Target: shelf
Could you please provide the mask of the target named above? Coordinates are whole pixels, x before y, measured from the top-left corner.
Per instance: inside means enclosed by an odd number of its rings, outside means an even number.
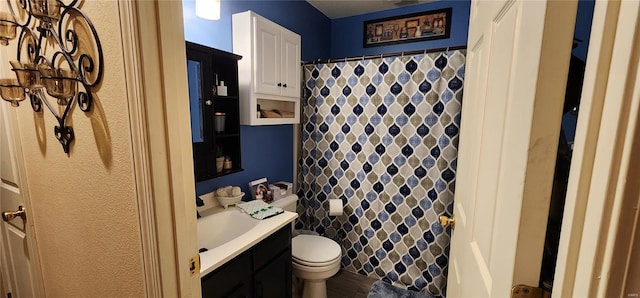
[[[232,174],[244,171],[244,169],[240,168],[238,169],[224,170],[221,172],[212,173],[206,176],[201,177],[204,178],[201,180],[207,180],[216,178]]]
[[[226,99],[237,100],[238,98],[238,96],[223,96],[215,95],[214,94],[213,99]]]
[[[253,120],[253,125],[271,125],[290,124],[298,124],[299,120],[295,118],[257,118]]]
[[[228,138],[239,137],[239,133],[216,133],[215,137],[218,138]]]
[[[299,123],[300,117],[301,72],[300,68],[301,58],[301,36],[251,11],[232,14],[233,51],[243,56],[239,63],[240,125],[271,125]],[[268,118],[268,120],[261,120],[257,115],[258,109],[266,111],[276,110],[293,114],[292,118]]]
[[[242,171],[239,100],[238,77],[237,61],[243,57],[234,54],[192,43],[186,41],[190,108],[193,139],[193,154],[195,178],[198,182]],[[221,150],[223,155],[230,158],[236,168],[218,173],[216,171],[216,154]],[[218,81],[224,81],[229,95],[221,96],[213,94],[214,88]],[[220,118],[216,117],[214,113],[224,113],[224,130],[218,133],[214,130],[218,127]]]

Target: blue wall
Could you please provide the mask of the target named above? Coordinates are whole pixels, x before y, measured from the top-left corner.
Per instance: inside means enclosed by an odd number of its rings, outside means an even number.
[[[576,56],[586,62],[587,51],[589,43],[589,40],[593,15],[594,12],[595,0],[580,0],[578,3],[578,7],[574,32],[574,37],[579,39],[584,42],[579,43],[577,47],[572,50],[572,54],[576,55]]]
[[[337,58],[348,57],[417,50],[436,48],[445,48],[449,46],[459,46],[467,44],[470,5],[470,1],[464,1],[444,0],[424,4],[408,6],[390,10],[337,19],[332,20],[331,29],[331,58]],[[426,41],[375,47],[363,48],[363,22],[369,20],[407,14],[438,9],[452,7],[452,25],[450,38]]]
[[[572,50],[572,54],[586,62],[586,59],[588,50],[591,26],[594,11],[595,1],[593,0],[579,0],[574,33],[574,37],[583,41],[578,43],[577,47]],[[562,127],[567,141],[574,141],[578,115],[573,113],[567,113],[563,115]]]
[[[330,58],[330,36],[331,20],[305,1],[301,0],[289,1],[273,0],[247,1],[221,0],[221,19],[216,21],[211,21],[200,18],[195,15],[195,0],[183,0],[183,9],[185,40],[226,51],[232,52],[232,14],[250,10],[302,36],[302,60],[309,60],[317,58]]]
[[[320,57],[329,59],[330,53],[330,32],[331,20],[325,16],[305,1],[278,1],[274,0],[262,1],[232,1],[222,0],[221,5],[221,19],[216,21],[205,20],[195,16],[195,0],[183,0],[183,9],[185,40],[226,51],[232,52],[232,39],[231,14],[251,10],[301,35],[302,39],[302,60],[309,60]],[[196,191],[198,195],[210,192],[221,186],[232,185],[241,186],[248,193],[247,183],[252,180],[265,177],[271,182],[282,181],[293,181],[293,125],[279,125],[275,126],[241,126],[242,158],[242,165],[245,171],[202,182],[196,183]]]
[[[302,39],[302,60],[307,61],[318,59],[338,58],[445,47],[466,45],[467,41],[470,5],[470,1],[444,0],[355,16],[331,20],[303,0],[286,1],[274,0],[248,1],[221,0],[221,19],[217,21],[208,21],[195,16],[195,0],[183,0],[183,12],[186,40],[231,52],[232,48],[231,14],[251,10],[301,35]],[[240,185],[248,192],[247,182],[265,176],[271,181],[293,181],[293,125],[281,125],[277,126],[241,126],[243,167],[245,171],[196,184],[196,194],[203,194],[225,185]],[[452,26],[450,38],[385,46],[366,48],[362,47],[363,21],[443,8],[452,7]],[[595,0],[581,0],[579,4],[575,32],[576,37],[583,40],[573,52],[578,57],[586,59],[592,17]],[[563,124],[567,137],[572,141],[575,129],[575,115],[566,115]],[[262,144],[255,147],[251,144]]]

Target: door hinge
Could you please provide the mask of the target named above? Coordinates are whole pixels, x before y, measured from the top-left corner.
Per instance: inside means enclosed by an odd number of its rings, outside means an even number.
[[[511,298],[551,298],[551,293],[539,287],[533,287],[525,285],[517,285],[512,288],[511,294]]]
[[[191,275],[192,276],[200,272],[200,256],[198,253],[196,256],[192,257],[189,261],[189,268]]]

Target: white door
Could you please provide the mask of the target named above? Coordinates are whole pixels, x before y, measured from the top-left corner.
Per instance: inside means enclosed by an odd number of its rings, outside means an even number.
[[[300,78],[301,69],[300,68],[301,62],[299,58],[301,54],[301,39],[299,35],[283,30],[282,31],[282,40],[281,44],[282,48],[282,59],[281,80],[283,84],[282,95],[285,96],[300,98],[300,87],[301,83]]]
[[[253,70],[255,74],[255,83],[254,87],[256,93],[279,95],[282,88],[282,83],[280,79],[280,58],[281,30],[274,24],[259,17],[254,17],[254,26],[255,38],[254,45],[255,65]]]
[[[512,286],[519,284],[537,286],[540,268],[556,155],[577,3],[572,1],[473,1],[471,7],[466,69],[454,211],[456,222],[452,237],[448,279],[448,297],[509,297]]]
[[[34,251],[34,247],[29,247],[27,243],[34,243],[32,239],[26,239],[31,236],[27,224],[22,217],[18,216],[7,221],[1,221],[1,234],[0,238],[2,242],[1,255],[2,287],[4,291],[3,296],[8,298],[8,292],[13,297],[38,297],[37,281],[33,267],[36,260],[29,255]],[[22,157],[18,153],[14,141],[14,127],[12,122],[13,112],[8,103],[3,101],[0,106],[0,211],[16,211],[21,206],[25,206],[23,185],[21,181],[18,163]],[[28,209],[23,217],[29,221]]]

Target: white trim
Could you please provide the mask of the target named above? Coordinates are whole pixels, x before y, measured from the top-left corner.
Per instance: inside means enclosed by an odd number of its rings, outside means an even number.
[[[160,49],[160,56],[161,73],[165,111],[164,118],[166,125],[164,129],[168,140],[167,144],[170,174],[170,183],[172,195],[172,212],[175,235],[175,243],[178,267],[179,291],[181,296],[201,296],[200,274],[189,275],[189,259],[193,257],[199,257],[197,243],[195,191],[195,186],[193,162],[190,113],[188,102],[188,89],[185,44],[182,5],[181,1],[159,1],[157,7],[158,31],[159,41],[155,50]],[[159,129],[152,126],[153,130]]]
[[[633,82],[629,82],[638,66],[630,64],[638,58],[637,40],[633,36],[638,34],[638,3],[631,1],[596,1],[584,82],[580,115],[576,132],[576,139],[567,193],[554,285],[553,297],[580,297],[603,296],[607,288],[609,274],[611,269],[613,241],[618,234],[617,228],[620,212],[623,207],[621,200],[625,190],[624,183],[628,179],[626,169],[632,160],[627,157],[630,143],[629,133],[636,121],[635,116],[630,113],[631,107],[636,108],[637,103],[632,103]]]
[[[21,141],[16,109],[6,106],[6,115],[11,119],[7,121],[12,131],[12,138],[9,143],[13,145],[12,148],[16,160],[8,162],[14,162],[18,172],[20,194],[27,214],[27,220],[24,229],[28,252],[30,279],[31,277],[32,288],[34,297],[44,297],[45,292],[39,251],[35,232],[33,216],[28,213],[32,211],[28,186]],[[0,104],[7,104],[5,101]],[[10,270],[10,267],[5,267]]]
[[[611,270],[612,249],[618,232],[617,227],[627,175],[625,168],[631,160],[625,159],[634,138],[628,139],[624,138],[635,123],[630,111],[637,99],[632,97],[635,81],[629,80],[636,75],[637,67],[639,34],[638,21],[640,10],[640,3],[633,1],[621,1],[614,46],[602,120],[594,164],[594,171],[592,180],[579,255],[574,295],[602,296],[606,292]]]
[[[146,289],[148,297],[200,297],[200,274],[191,275],[189,269],[189,259],[197,255],[195,190],[194,185],[189,112],[187,103],[176,99],[188,97],[186,64],[181,1],[134,1],[120,0],[121,25],[123,33],[124,57],[126,65],[127,92],[129,97],[129,108],[139,213]]]
[[[597,1],[594,10],[588,55],[586,63],[585,72],[580,108],[580,115],[578,119],[569,179],[567,189],[559,248],[554,279],[554,286],[553,297],[572,297],[573,293],[578,259],[578,254],[574,252],[579,250],[581,241],[591,178],[602,113],[611,58],[619,5],[619,2],[611,2]]]
[[[145,281],[145,297],[161,297],[162,294],[158,248],[155,244],[157,240],[156,221],[154,212],[153,189],[151,180],[152,172],[150,165],[149,149],[151,148],[147,138],[148,132],[146,128],[147,118],[144,108],[146,104],[139,49],[138,24],[135,17],[137,13],[134,3],[130,1],[119,1],[120,20],[123,48],[123,57],[125,70],[124,74],[128,99],[132,142],[133,161],[141,234],[142,252]]]
[[[27,242],[26,246],[28,250],[29,270],[34,297],[45,297],[44,284],[39,251],[34,225],[31,204],[31,197],[29,192],[24,161],[25,158],[22,149],[22,144],[20,136],[20,130],[16,108],[10,107],[7,102],[0,100],[0,104],[4,105],[4,111],[0,111],[0,117],[6,116],[9,118],[6,122],[11,130],[11,139],[9,142],[10,150],[13,150],[13,155],[16,159],[11,161],[17,170],[20,195],[27,214],[27,220],[24,229],[25,237]],[[7,57],[6,53],[13,53],[13,47],[8,48],[3,46],[0,50],[1,57]],[[6,284],[11,288],[3,290],[11,290],[15,292],[16,285],[9,285],[11,281],[7,276],[3,276],[0,280],[7,277]],[[4,263],[0,269],[5,270],[12,270],[8,264],[8,260],[1,258]],[[3,68],[0,72],[4,76],[8,70]],[[0,244],[3,239],[0,235]],[[23,104],[29,105],[25,101]],[[4,249],[3,245],[0,250]],[[2,295],[6,295],[5,291]]]

